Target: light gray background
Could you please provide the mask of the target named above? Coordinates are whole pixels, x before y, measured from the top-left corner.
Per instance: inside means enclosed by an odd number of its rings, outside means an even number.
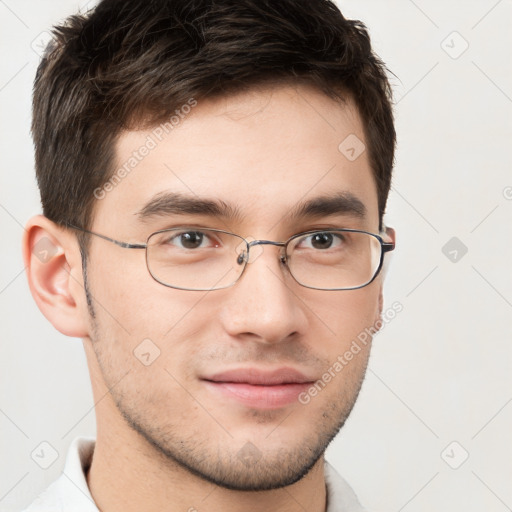
[[[512,364],[511,322],[512,314],[512,173],[511,169],[512,115],[512,1],[340,0],[339,5],[346,16],[363,20],[369,28],[375,47],[395,75],[396,117],[399,141],[394,179],[386,221],[398,231],[398,244],[386,283],[386,307],[399,300],[404,310],[376,337],[367,378],[352,416],[328,452],[329,461],[348,479],[366,507],[384,511],[471,511],[501,512],[512,509]],[[32,144],[29,135],[31,87],[38,60],[40,33],[87,3],[74,0],[31,1],[0,0],[0,30],[2,65],[0,70],[1,154],[0,215],[1,230],[0,299],[2,341],[0,347],[0,511],[12,511],[26,505],[61,472],[69,442],[77,435],[95,435],[93,403],[81,341],[61,336],[41,315],[29,293],[20,252],[20,241],[25,221],[40,210],[33,168]],[[58,452],[58,459],[47,469],[42,469],[31,456],[31,452],[50,454],[47,442]],[[455,236],[454,246],[443,247]],[[469,458],[460,466],[467,450]]]

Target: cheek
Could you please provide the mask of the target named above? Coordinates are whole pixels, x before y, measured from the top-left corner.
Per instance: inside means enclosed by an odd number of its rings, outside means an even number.
[[[311,307],[318,319],[317,323],[325,327],[325,332],[329,334],[329,343],[324,344],[329,353],[337,352],[347,346],[362,333],[374,325],[379,318],[379,308],[380,284],[376,281],[370,285],[360,289],[336,292],[332,292],[333,296],[326,296],[322,303],[310,301]],[[336,343],[331,343],[334,337]]]
[[[309,336],[312,351],[326,362],[320,381],[315,384],[302,397],[301,403],[312,407],[311,412],[333,418],[346,416],[352,408],[360,389],[367,366],[375,324],[379,317],[380,285],[376,282],[364,288],[339,293],[321,307],[317,305],[315,310],[322,321],[317,321],[317,325],[325,324],[331,336],[319,337]]]
[[[89,283],[95,311],[103,324],[118,332],[120,336],[141,340],[147,338],[163,340],[177,332],[187,331],[192,328],[199,328],[199,324],[208,320],[206,315],[199,315],[195,312],[201,309],[201,303],[206,292],[194,292],[179,290],[163,286],[151,277],[145,263],[144,251],[137,251],[135,255],[128,250],[120,249],[119,259],[107,258],[100,259],[101,264],[89,272]],[[96,256],[101,258],[101,253]]]

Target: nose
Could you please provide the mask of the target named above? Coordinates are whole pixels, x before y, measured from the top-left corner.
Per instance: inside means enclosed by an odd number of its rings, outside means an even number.
[[[225,296],[220,316],[223,327],[233,337],[249,339],[263,343],[270,344],[290,339],[292,335],[304,334],[307,322],[306,307],[300,296],[299,286],[290,276],[280,257],[280,248],[270,245],[260,245],[250,248],[253,252],[243,274],[234,286],[224,290]],[[253,256],[258,248],[260,253],[254,261]]]

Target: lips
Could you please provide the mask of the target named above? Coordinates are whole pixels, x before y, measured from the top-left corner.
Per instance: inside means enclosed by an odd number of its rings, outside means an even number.
[[[253,368],[245,368],[243,369],[236,369],[215,374],[202,379],[209,390],[225,399],[233,399],[245,406],[262,409],[275,409],[284,407],[298,401],[298,395],[310,386],[315,381],[294,368],[281,368],[271,371],[265,371]]]

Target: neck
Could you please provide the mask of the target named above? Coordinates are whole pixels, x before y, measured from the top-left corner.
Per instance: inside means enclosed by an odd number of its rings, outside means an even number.
[[[246,510],[252,512],[267,512],[271,510],[277,512],[324,512],[326,505],[326,495],[323,458],[321,458],[304,478],[292,485],[275,490],[246,492],[229,490],[206,481],[190,472],[161,454],[136,432],[120,435],[110,423],[108,433],[99,429],[92,463],[87,476],[87,482],[91,493],[99,509],[103,512],[112,512],[118,510],[129,512],[143,510],[147,512],[166,510],[167,512],[213,510],[220,510],[227,512]]]

